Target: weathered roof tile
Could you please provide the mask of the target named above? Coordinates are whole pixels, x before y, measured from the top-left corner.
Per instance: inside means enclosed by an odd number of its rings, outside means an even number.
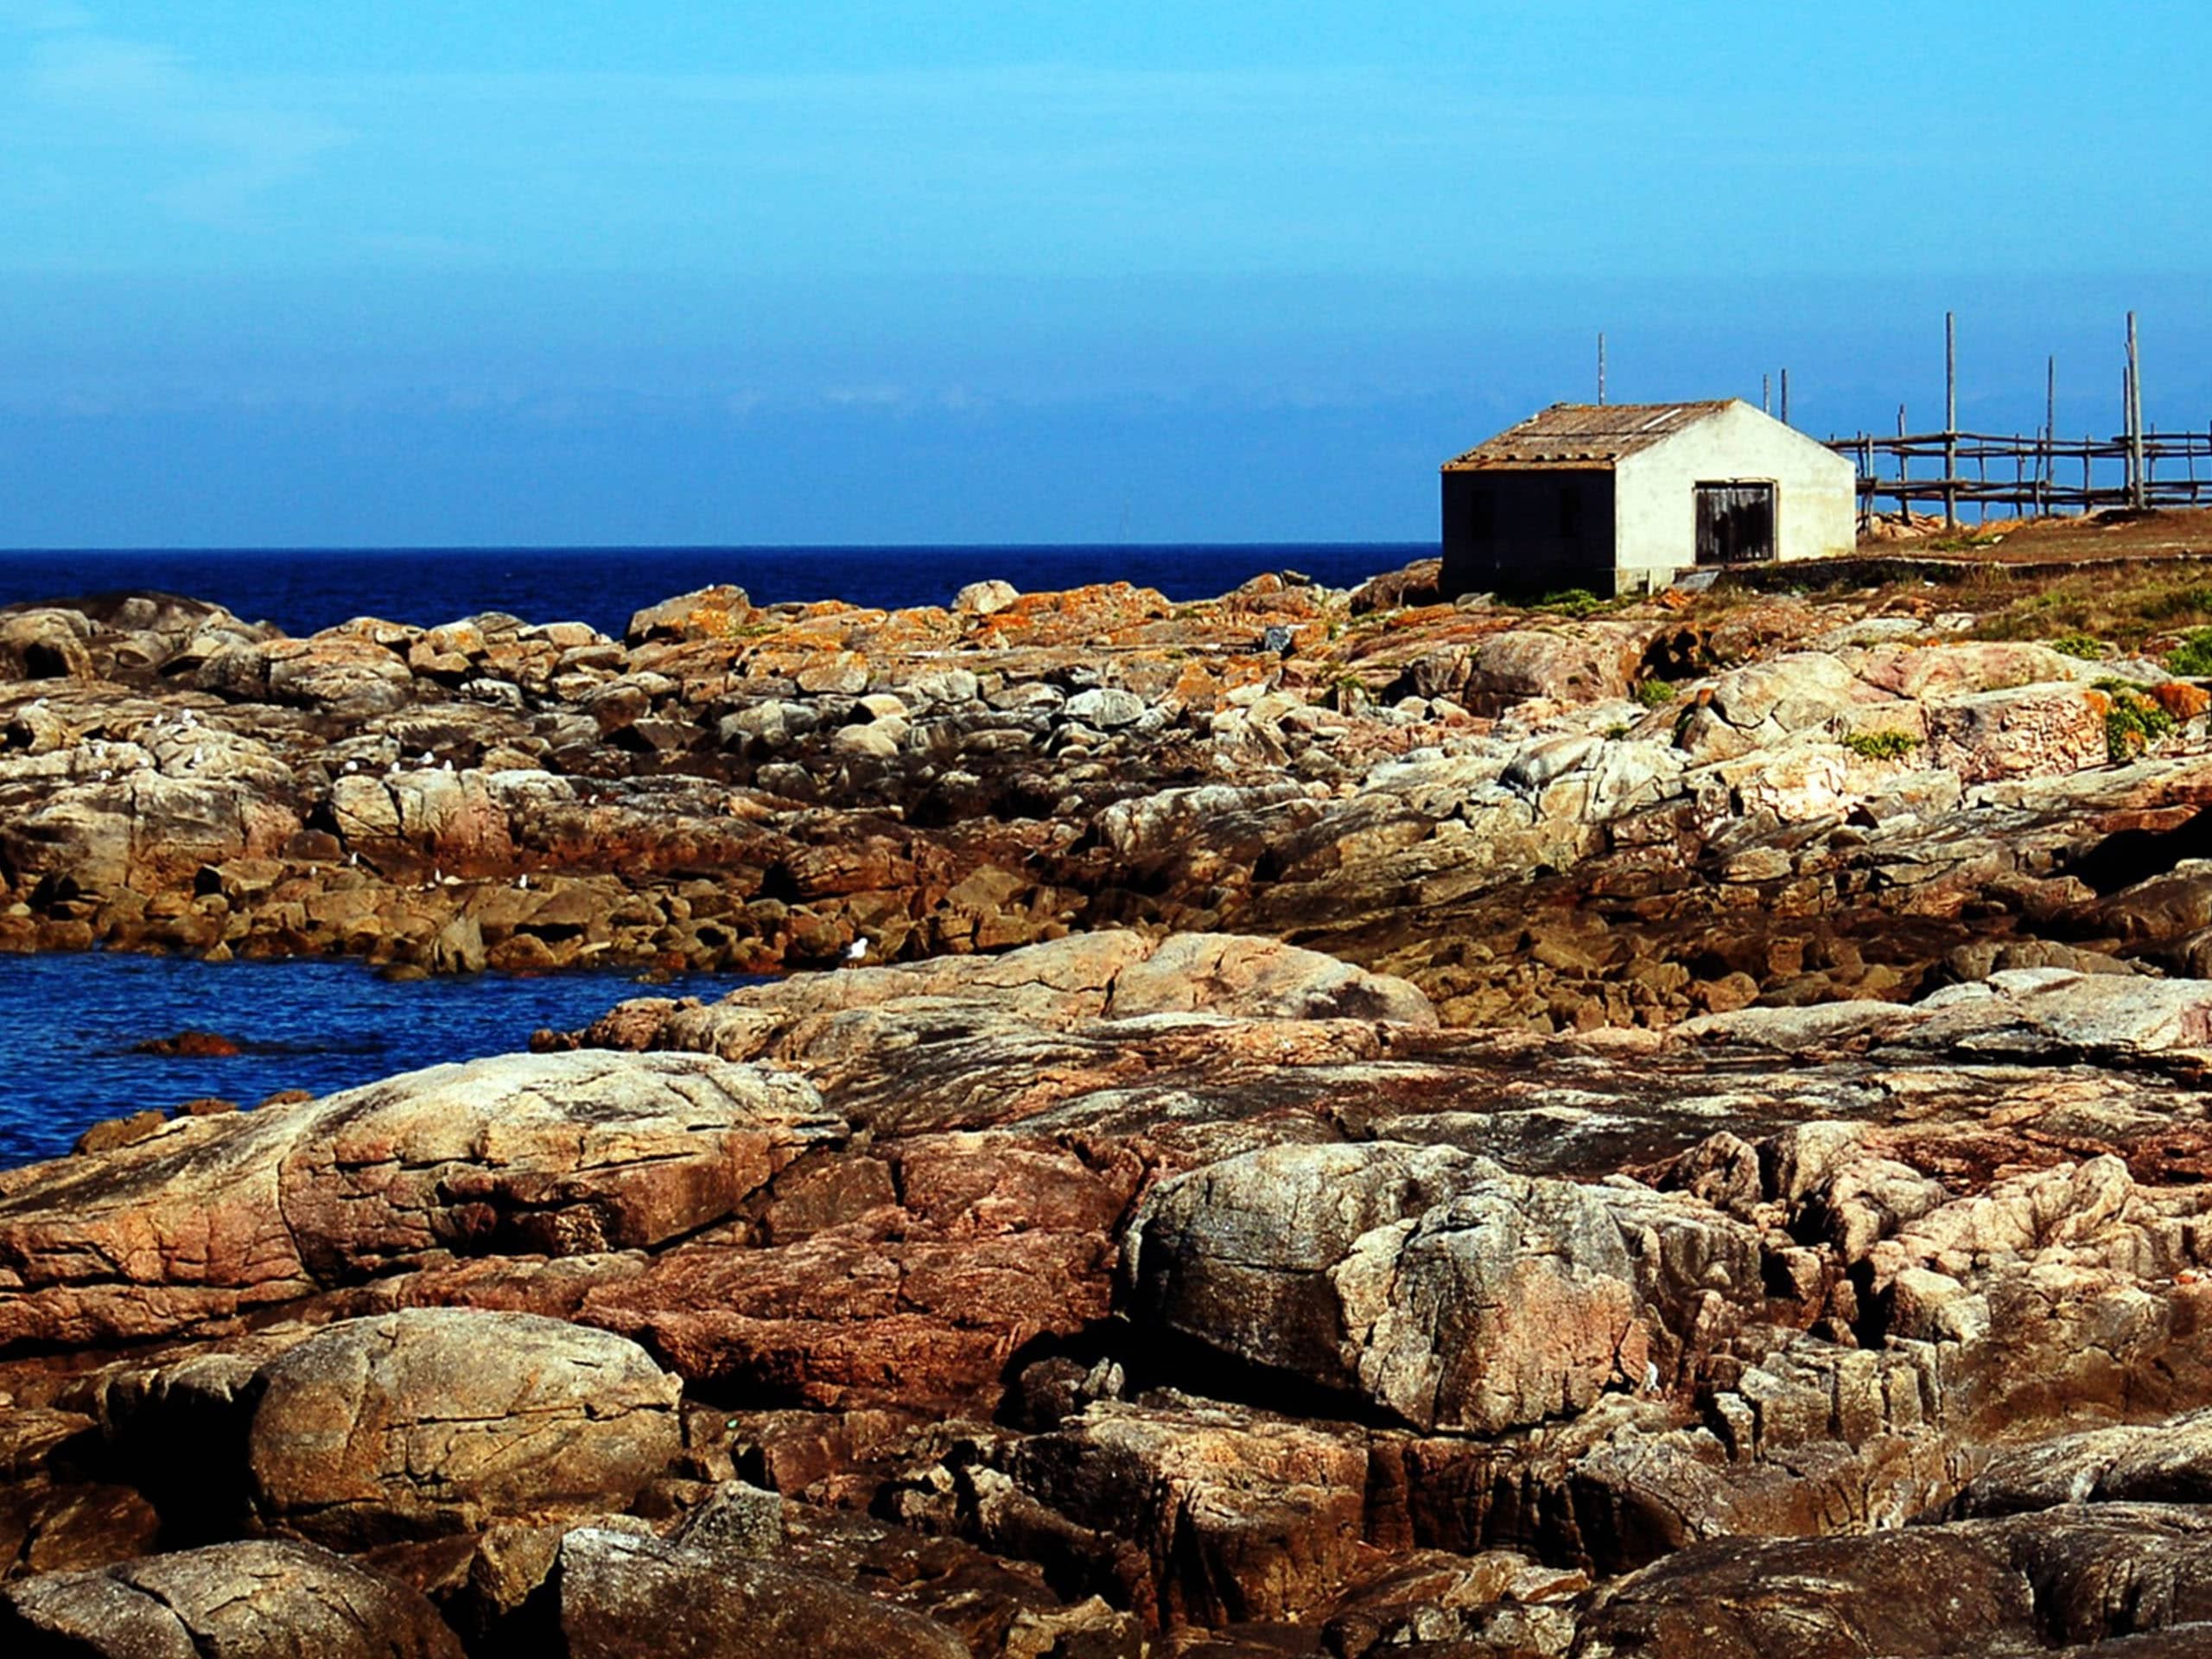
[[[1444,470],[1505,470],[1531,468],[1605,470],[1627,455],[1649,447],[1728,406],[1727,399],[1669,404],[1556,404],[1444,464]]]

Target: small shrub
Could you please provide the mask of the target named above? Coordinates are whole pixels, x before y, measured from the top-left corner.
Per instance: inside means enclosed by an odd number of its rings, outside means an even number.
[[[1610,741],[1622,741],[1629,736],[1630,728],[1624,724],[1615,723],[1606,728],[1604,735]]]
[[[2130,760],[2175,730],[2176,722],[2172,715],[2155,702],[2123,683],[2101,682],[2099,689],[2107,690],[2112,704],[2105,721],[2108,757],[2114,764]]]
[[[2171,673],[2196,677],[2212,676],[2212,627],[2192,629],[2184,636],[2180,645],[2167,655],[2164,664]]]
[[[1578,588],[1548,594],[1539,600],[1532,608],[1573,618],[1586,617],[1608,607],[1611,601],[1601,600],[1589,590]]]
[[[1647,709],[1656,709],[1672,703],[1678,695],[1676,687],[1669,682],[1658,679],[1647,679],[1637,684],[1631,693],[1637,702]]]
[[[1869,760],[1891,760],[1902,758],[1920,746],[1922,739],[1910,733],[1894,728],[1877,731],[1851,733],[1843,737],[1842,745],[1859,758]]]
[[[2102,642],[2089,634],[2076,632],[2064,634],[2048,641],[2051,650],[2085,661],[2101,661],[2106,653]]]

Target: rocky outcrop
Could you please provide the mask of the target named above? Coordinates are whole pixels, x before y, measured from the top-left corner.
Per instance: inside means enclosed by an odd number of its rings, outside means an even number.
[[[355,1550],[396,1540],[479,1529],[492,1520],[624,1510],[678,1451],[677,1385],[635,1346],[607,1333],[531,1315],[457,1309],[418,1309],[333,1325],[292,1347],[258,1371],[248,1388],[256,1397],[245,1433],[252,1508],[265,1526]]]
[[[1179,606],[1123,585],[1027,595],[983,583],[950,605],[888,613],[831,603],[755,607],[739,588],[709,588],[641,611],[619,642],[581,626],[486,614],[424,629],[365,619],[294,640],[192,602],[143,595],[15,609],[0,662],[0,949],[158,948],[223,957],[343,953],[442,971],[537,971],[600,962],[754,970],[830,965],[864,940],[872,962],[998,951],[1083,930],[1267,933],[1417,985],[1446,1023],[1568,1029],[1665,1024],[1757,1001],[1906,1000],[1978,971],[1958,953],[2012,950],[2018,964],[2196,972],[2206,925],[2130,892],[2192,858],[2206,715],[2201,691],[2139,659],[2094,664],[2033,644],[1970,639],[1916,587],[1819,603],[1726,593],[1618,606],[1597,615],[1420,603],[1420,571],[1345,595],[1273,573],[1205,604]]]
[[[1130,1232],[1127,1252],[1133,1314],[1183,1336],[1322,1386],[1356,1393],[1419,1429],[1491,1433],[1585,1410],[1608,1388],[1654,1388],[1687,1337],[1711,1344],[1726,1334],[1722,1307],[1760,1302],[1761,1255],[1756,1234],[1705,1207],[1557,1180],[1529,1180],[1451,1147],[1381,1144],[1280,1147],[1213,1163],[1156,1187]]]
[[[157,1655],[207,1655],[226,1659],[273,1659],[309,1652],[335,1659],[461,1659],[462,1647],[428,1601],[412,1590],[326,1551],[300,1543],[269,1541],[227,1544],[142,1560],[95,1572],[42,1577],[0,1591],[0,1638],[25,1659],[79,1655],[124,1659]]]
[[[715,1004],[644,998],[530,1056],[436,1071],[320,1101],[163,1124],[143,1140],[9,1177],[1,1422],[18,1425],[22,1597],[154,1548],[282,1533],[331,1544],[421,1592],[475,1652],[622,1651],[647,1600],[711,1646],[746,1630],[775,1652],[850,1629],[890,1646],[1027,1656],[1220,1640],[1378,1659],[1407,1643],[1551,1654],[1795,1653],[1792,1633],[1904,1653],[2141,1639],[2190,1624],[2202,1413],[2212,1405],[2212,1251],[2205,1244],[2204,985],[2050,968],[2002,969],[1920,1000],[1738,1009],[1659,1033],[1473,1033],[1439,1027],[1417,993],[1274,942],[1103,931],[996,957],[862,968],[745,988]],[[1957,1590],[1941,1616],[1892,1603],[1909,1570]]]
[[[820,1656],[822,1659],[968,1659],[969,1649],[948,1627],[820,1579],[783,1567],[620,1532],[580,1529],[563,1540],[558,1563],[560,1649],[570,1659],[640,1659],[670,1652],[740,1659],[756,1655]]]
[[[238,1115],[181,1118],[99,1159],[67,1160],[15,1174],[0,1197],[0,1347],[136,1340],[234,1326],[255,1310],[433,1265],[512,1253],[561,1258],[652,1246],[721,1220],[806,1147],[842,1132],[803,1081],[695,1056],[613,1057],[577,1054],[516,1057],[433,1069],[304,1103]]]
[[[2150,665],[1960,638],[1916,592],[1831,601],[1668,598],[1590,615],[1425,605],[1417,573],[1353,599],[1277,574],[1195,607],[1125,587],[1027,596],[995,584],[921,611],[775,606],[711,588],[640,612],[623,639],[490,614],[425,630],[364,620],[297,641],[190,602],[142,596],[14,611],[1,643],[0,945],[356,955],[445,969],[856,963],[700,1000],[643,996],[518,1054],[247,1111],[120,1119],[61,1161],[0,1175],[0,1615],[31,1651],[241,1651],[328,1618],[380,1653],[965,1652],[1006,1659],[1166,1652],[1596,1656],[2182,1652],[2205,1630],[2203,1414],[2212,1408],[2212,986],[2201,695]]]

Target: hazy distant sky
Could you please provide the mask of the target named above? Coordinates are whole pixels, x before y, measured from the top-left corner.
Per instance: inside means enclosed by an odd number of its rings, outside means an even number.
[[[2115,425],[2121,311],[2142,313],[2148,414],[2166,426],[2212,422],[2212,167],[2203,90],[2212,8],[2196,4],[1390,3],[1258,0],[749,4],[723,0],[391,0],[340,9],[256,0],[0,0],[0,545],[1414,539],[1434,536],[1437,461],[1549,400],[1590,395],[1595,331],[1607,330],[1617,399],[1758,394],[1760,372],[1789,365],[1796,423],[1821,432],[1933,421],[1941,402],[1942,310],[1960,311],[1967,420],[2008,428],[2040,422],[2046,352],[2060,355],[2062,429]]]

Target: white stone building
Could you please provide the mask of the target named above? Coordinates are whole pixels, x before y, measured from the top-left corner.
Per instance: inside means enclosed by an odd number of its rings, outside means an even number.
[[[1646,591],[1695,566],[1808,558],[1853,551],[1856,531],[1856,472],[1850,460],[1738,399],[1665,404],[1555,404],[1442,466],[1443,584],[1446,594],[1586,588],[1601,594]]]

